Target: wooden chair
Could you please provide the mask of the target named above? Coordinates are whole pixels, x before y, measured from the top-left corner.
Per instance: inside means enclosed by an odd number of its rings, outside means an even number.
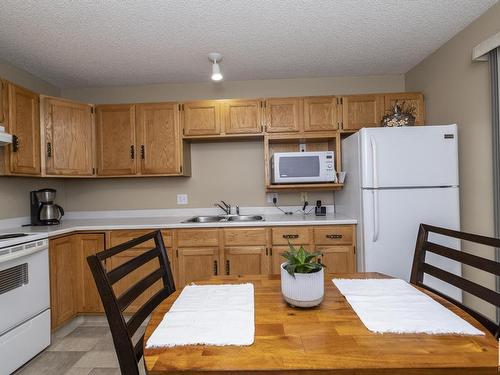
[[[114,344],[122,374],[131,375],[139,375],[138,364],[143,355],[143,345],[144,335],[134,344],[132,338],[142,324],[151,313],[161,302],[175,291],[175,286],[168,258],[160,231],[156,231],[127,242],[88,257],[87,259],[103,304],[112,335]],[[114,284],[138,268],[158,257],[160,267],[127,289],[117,297],[113,289]],[[106,259],[153,239],[156,246],[108,272],[105,268],[103,263]],[[163,279],[163,288],[157,292],[126,321],[123,314],[124,310],[147,289],[160,279]]]
[[[427,251],[436,254],[489,273],[495,275],[496,277],[500,276],[500,263],[495,261],[474,255],[434,243],[429,241],[429,233],[433,233],[448,237],[454,238],[492,247],[494,251],[500,247],[500,239],[493,238],[432,226],[425,224],[421,224],[417,238],[416,247],[410,281],[411,283],[428,290],[442,297],[461,308],[472,316],[481,323],[497,338],[499,337],[499,324],[477,311],[464,305],[460,302],[424,284],[423,279],[425,274],[430,275],[475,296],[484,301],[488,302],[496,307],[500,307],[500,294],[494,290],[490,289],[430,264],[425,261]]]

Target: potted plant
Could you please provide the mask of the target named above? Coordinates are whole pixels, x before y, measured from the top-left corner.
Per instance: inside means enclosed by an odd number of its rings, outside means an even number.
[[[302,245],[298,250],[289,243],[290,250],[285,252],[283,256],[287,261],[281,264],[281,288],[284,299],[291,305],[298,307],[311,307],[319,305],[322,302],[324,294],[324,267],[318,260],[319,253],[308,253]]]

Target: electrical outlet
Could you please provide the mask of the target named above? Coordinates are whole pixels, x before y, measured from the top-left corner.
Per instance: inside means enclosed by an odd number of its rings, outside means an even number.
[[[188,195],[186,194],[177,194],[177,204],[180,205],[187,205],[188,203]]]
[[[299,143],[299,151],[301,152],[305,152],[307,151],[307,147],[305,143],[301,143],[300,145]]]
[[[278,198],[278,193],[268,193],[267,196],[267,202],[269,203],[273,203],[273,198],[279,199]]]

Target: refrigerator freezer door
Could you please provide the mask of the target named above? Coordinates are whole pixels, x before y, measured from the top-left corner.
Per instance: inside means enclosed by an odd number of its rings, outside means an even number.
[[[458,186],[458,154],[457,129],[456,125],[446,125],[444,126],[423,126],[392,128],[365,128],[360,131],[361,143],[362,187],[366,188],[393,187],[419,187],[442,186]]]
[[[364,231],[363,237],[364,247],[363,252],[365,272],[378,272],[409,281],[419,224],[424,223],[454,229],[459,229],[459,195],[458,188],[423,188],[419,189],[398,189],[362,190]],[[457,275],[461,275],[461,267],[459,263],[428,253],[426,261]],[[461,300],[461,293],[458,289],[426,275],[424,282],[452,297]],[[431,241],[457,249],[461,249],[459,241],[442,238],[432,237]]]

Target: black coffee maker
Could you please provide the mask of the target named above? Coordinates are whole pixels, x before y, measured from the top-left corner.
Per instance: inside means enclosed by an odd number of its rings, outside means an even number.
[[[61,219],[64,214],[64,211],[62,207],[54,203],[56,194],[56,189],[39,189],[41,190],[31,191],[30,194],[31,218],[31,225],[37,226],[40,225],[55,225],[60,224]]]

